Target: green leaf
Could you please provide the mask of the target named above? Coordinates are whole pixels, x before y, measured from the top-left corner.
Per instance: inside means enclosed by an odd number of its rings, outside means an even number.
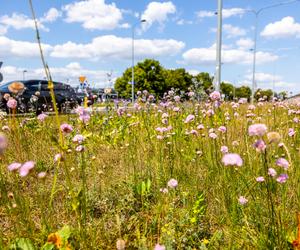
[[[42,248],[41,250],[51,250],[55,249],[55,248],[54,244],[47,242]]]
[[[33,244],[31,240],[26,238],[18,238],[10,245],[9,250],[34,250],[36,249]]]
[[[68,239],[71,235],[71,228],[68,226],[64,226],[62,229],[57,232],[59,235],[63,240],[63,241],[67,241]]]

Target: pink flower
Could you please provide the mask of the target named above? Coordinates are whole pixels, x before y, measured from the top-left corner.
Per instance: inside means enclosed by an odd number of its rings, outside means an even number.
[[[295,134],[296,133],[293,128],[289,128],[288,136],[289,135],[291,137],[293,137]]]
[[[9,100],[7,102],[7,107],[11,109],[16,109],[17,105],[17,101],[13,98],[9,98]]]
[[[256,181],[259,182],[264,182],[265,180],[266,179],[262,176],[260,176],[256,178]]]
[[[6,134],[0,133],[0,154],[3,154],[7,147],[8,147],[8,143],[7,138],[5,135]]]
[[[179,112],[180,110],[180,108],[178,107],[174,107],[173,110],[175,112]]]
[[[6,125],[2,127],[2,130],[5,131],[10,131],[10,128]]]
[[[187,116],[185,120],[185,123],[188,123],[194,120],[195,118],[195,116],[190,114],[190,115]]]
[[[83,147],[85,146],[80,145],[78,146],[74,149],[78,152],[83,152],[85,148]]]
[[[224,154],[228,153],[228,147],[226,146],[221,146],[221,152]]]
[[[72,141],[75,143],[81,144],[85,139],[86,138],[82,135],[80,134],[76,134],[78,135],[75,135]]]
[[[16,163],[13,163],[8,166],[8,170],[12,172],[17,170],[23,165],[20,163],[14,162]]]
[[[197,129],[200,130],[204,129],[204,125],[201,124],[197,126]]]
[[[225,133],[227,130],[225,126],[220,126],[218,130],[223,133]]]
[[[31,161],[27,161],[29,162],[25,162],[19,169],[19,173],[21,177],[24,177],[28,175],[31,169],[33,169],[35,165],[35,162]]]
[[[265,151],[266,147],[266,145],[264,141],[260,139],[261,140],[257,140],[253,146],[255,147],[257,152],[261,152]]]
[[[154,248],[154,250],[166,250],[166,249],[164,245],[156,244]]]
[[[41,172],[39,173],[38,174],[38,178],[41,179],[45,178],[47,173],[45,172]]]
[[[212,139],[216,139],[217,138],[217,134],[216,134],[212,132],[213,133],[209,133],[209,137]]]
[[[193,129],[193,130],[190,131],[190,134],[194,135],[198,135],[198,132],[197,131]]]
[[[286,170],[287,170],[289,166],[289,162],[285,159],[284,158],[280,158],[276,160],[276,165],[282,167]]]
[[[168,189],[166,188],[160,188],[160,192],[164,193],[168,193]]]
[[[241,167],[243,165],[243,161],[240,156],[241,155],[239,155],[235,153],[228,153],[223,156],[222,161],[225,166],[231,165],[233,166],[237,166]]]
[[[90,113],[88,109],[82,107],[78,107],[76,110],[76,112],[79,116],[79,120],[83,122],[83,123],[87,123],[90,119]]]
[[[210,99],[214,101],[220,100],[221,97],[220,92],[216,91],[213,91],[210,95]]]
[[[270,168],[268,169],[268,173],[271,177],[275,177],[277,174],[276,170],[272,168]]]
[[[238,200],[241,205],[246,205],[244,204],[248,203],[248,201],[244,196],[240,196]]]
[[[250,136],[263,136],[267,131],[267,126],[264,124],[254,124],[249,126],[248,132]]]
[[[68,134],[72,132],[73,131],[73,127],[70,125],[66,123],[62,124],[60,127],[61,131],[65,134]]]
[[[163,140],[164,138],[165,137],[161,135],[157,135],[157,139],[159,140]]]
[[[172,178],[172,179],[169,180],[167,184],[168,186],[168,187],[172,188],[176,188],[178,185],[178,181],[177,180]]]
[[[175,102],[179,102],[180,100],[180,96],[174,96],[174,98]]]
[[[62,158],[62,154],[58,153],[60,154],[56,154],[54,157],[54,162],[57,162],[61,160]]]
[[[280,183],[285,183],[287,181],[288,177],[288,175],[286,174],[280,174],[279,177],[276,178],[276,181]]]
[[[42,122],[49,116],[47,114],[41,113],[43,114],[39,114],[37,117],[37,119],[41,122]]]

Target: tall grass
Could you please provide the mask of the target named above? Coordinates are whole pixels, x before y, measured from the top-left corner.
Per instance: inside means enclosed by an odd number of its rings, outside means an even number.
[[[168,249],[289,249],[297,238],[297,213],[299,209],[299,135],[298,108],[279,103],[260,103],[254,107],[244,104],[223,103],[220,107],[215,107],[214,103],[200,103],[192,102],[177,103],[173,101],[166,104],[141,103],[133,110],[110,111],[104,115],[92,111],[89,121],[85,123],[74,115],[60,117],[61,122],[73,126],[72,132],[63,134],[63,145],[60,140],[55,117],[48,117],[43,121],[34,118],[23,121],[17,118],[14,127],[9,118],[2,118],[0,127],[9,126],[11,130],[4,130],[10,144],[1,158],[0,183],[0,249],[30,242],[35,250],[51,246],[61,249],[112,249],[121,248],[124,242],[126,249],[153,249],[156,244],[164,245]],[[7,168],[12,162],[35,161],[35,166],[26,177],[20,177],[19,172],[10,172]],[[267,138],[267,133],[260,136],[250,136],[248,132],[249,126],[256,123],[265,124],[270,132],[278,132],[275,142]],[[227,146],[229,153],[239,154],[243,161],[242,166],[225,166],[222,160],[225,152],[221,152],[221,146]],[[259,151],[253,146],[258,139],[265,141],[266,149]],[[275,163],[278,158],[285,158],[289,164],[287,170]],[[74,136],[80,134],[85,138],[82,142],[73,142]],[[284,172],[289,178],[284,182],[276,179]],[[277,173],[275,177],[269,176],[269,168],[275,169]],[[45,178],[38,178],[39,172],[46,172]],[[256,177],[265,177],[263,182],[256,181]],[[54,156],[59,153],[62,157],[54,161]],[[178,185],[172,184],[171,179],[178,180]],[[57,177],[54,190],[52,181]],[[289,132],[290,127],[295,130],[295,134]]]

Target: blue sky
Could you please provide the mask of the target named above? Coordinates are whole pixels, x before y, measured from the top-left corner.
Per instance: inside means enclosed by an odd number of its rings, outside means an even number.
[[[217,0],[194,0],[184,1],[180,0],[166,1],[120,0],[111,1],[107,0],[58,0],[44,1],[33,0],[41,31],[41,36],[47,61],[50,67],[55,80],[68,81],[73,85],[77,84],[79,75],[86,75],[90,83],[97,86],[107,86],[107,72],[113,71],[113,78],[118,77],[125,69],[131,65],[131,30],[132,24],[138,22],[142,17],[148,21],[135,29],[136,39],[136,61],[151,58],[159,60],[164,67],[171,68],[184,67],[192,73],[205,71],[214,74],[215,47],[217,18],[214,14],[217,8]],[[259,17],[257,51],[257,86],[264,88],[273,88],[274,82],[276,91],[287,90],[294,93],[300,92],[300,1],[263,11]],[[6,81],[11,80],[21,79],[23,70],[27,70],[26,78],[39,78],[43,77],[28,1],[12,0],[1,0],[0,19],[0,61],[4,61],[2,72]],[[223,60],[222,80],[231,82],[237,85],[251,84],[252,64],[253,32],[254,16],[249,10],[257,10],[263,7],[282,2],[278,0],[224,0],[223,41]]]

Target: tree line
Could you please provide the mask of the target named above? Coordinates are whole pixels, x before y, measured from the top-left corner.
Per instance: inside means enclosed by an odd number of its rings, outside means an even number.
[[[194,91],[197,97],[201,97],[209,95],[214,89],[213,84],[214,79],[208,72],[202,72],[196,75],[191,74],[183,68],[171,69],[167,69],[162,66],[159,61],[151,59],[145,59],[144,61],[137,63],[134,68],[134,74],[135,86],[134,84],[135,93],[145,90],[159,97],[161,97],[168,91],[172,89],[181,93],[185,93],[189,91]],[[249,86],[244,86],[236,87],[229,83],[221,82],[220,89],[226,100],[232,100],[236,98],[245,98],[249,99],[251,96],[251,90]],[[127,68],[121,77],[118,78],[115,83],[115,89],[118,93],[120,97],[129,99],[131,95],[132,68]],[[282,98],[286,98],[286,93],[282,92],[278,94],[269,89],[268,90],[258,89],[254,95],[256,99],[263,98],[269,100],[274,96]]]

